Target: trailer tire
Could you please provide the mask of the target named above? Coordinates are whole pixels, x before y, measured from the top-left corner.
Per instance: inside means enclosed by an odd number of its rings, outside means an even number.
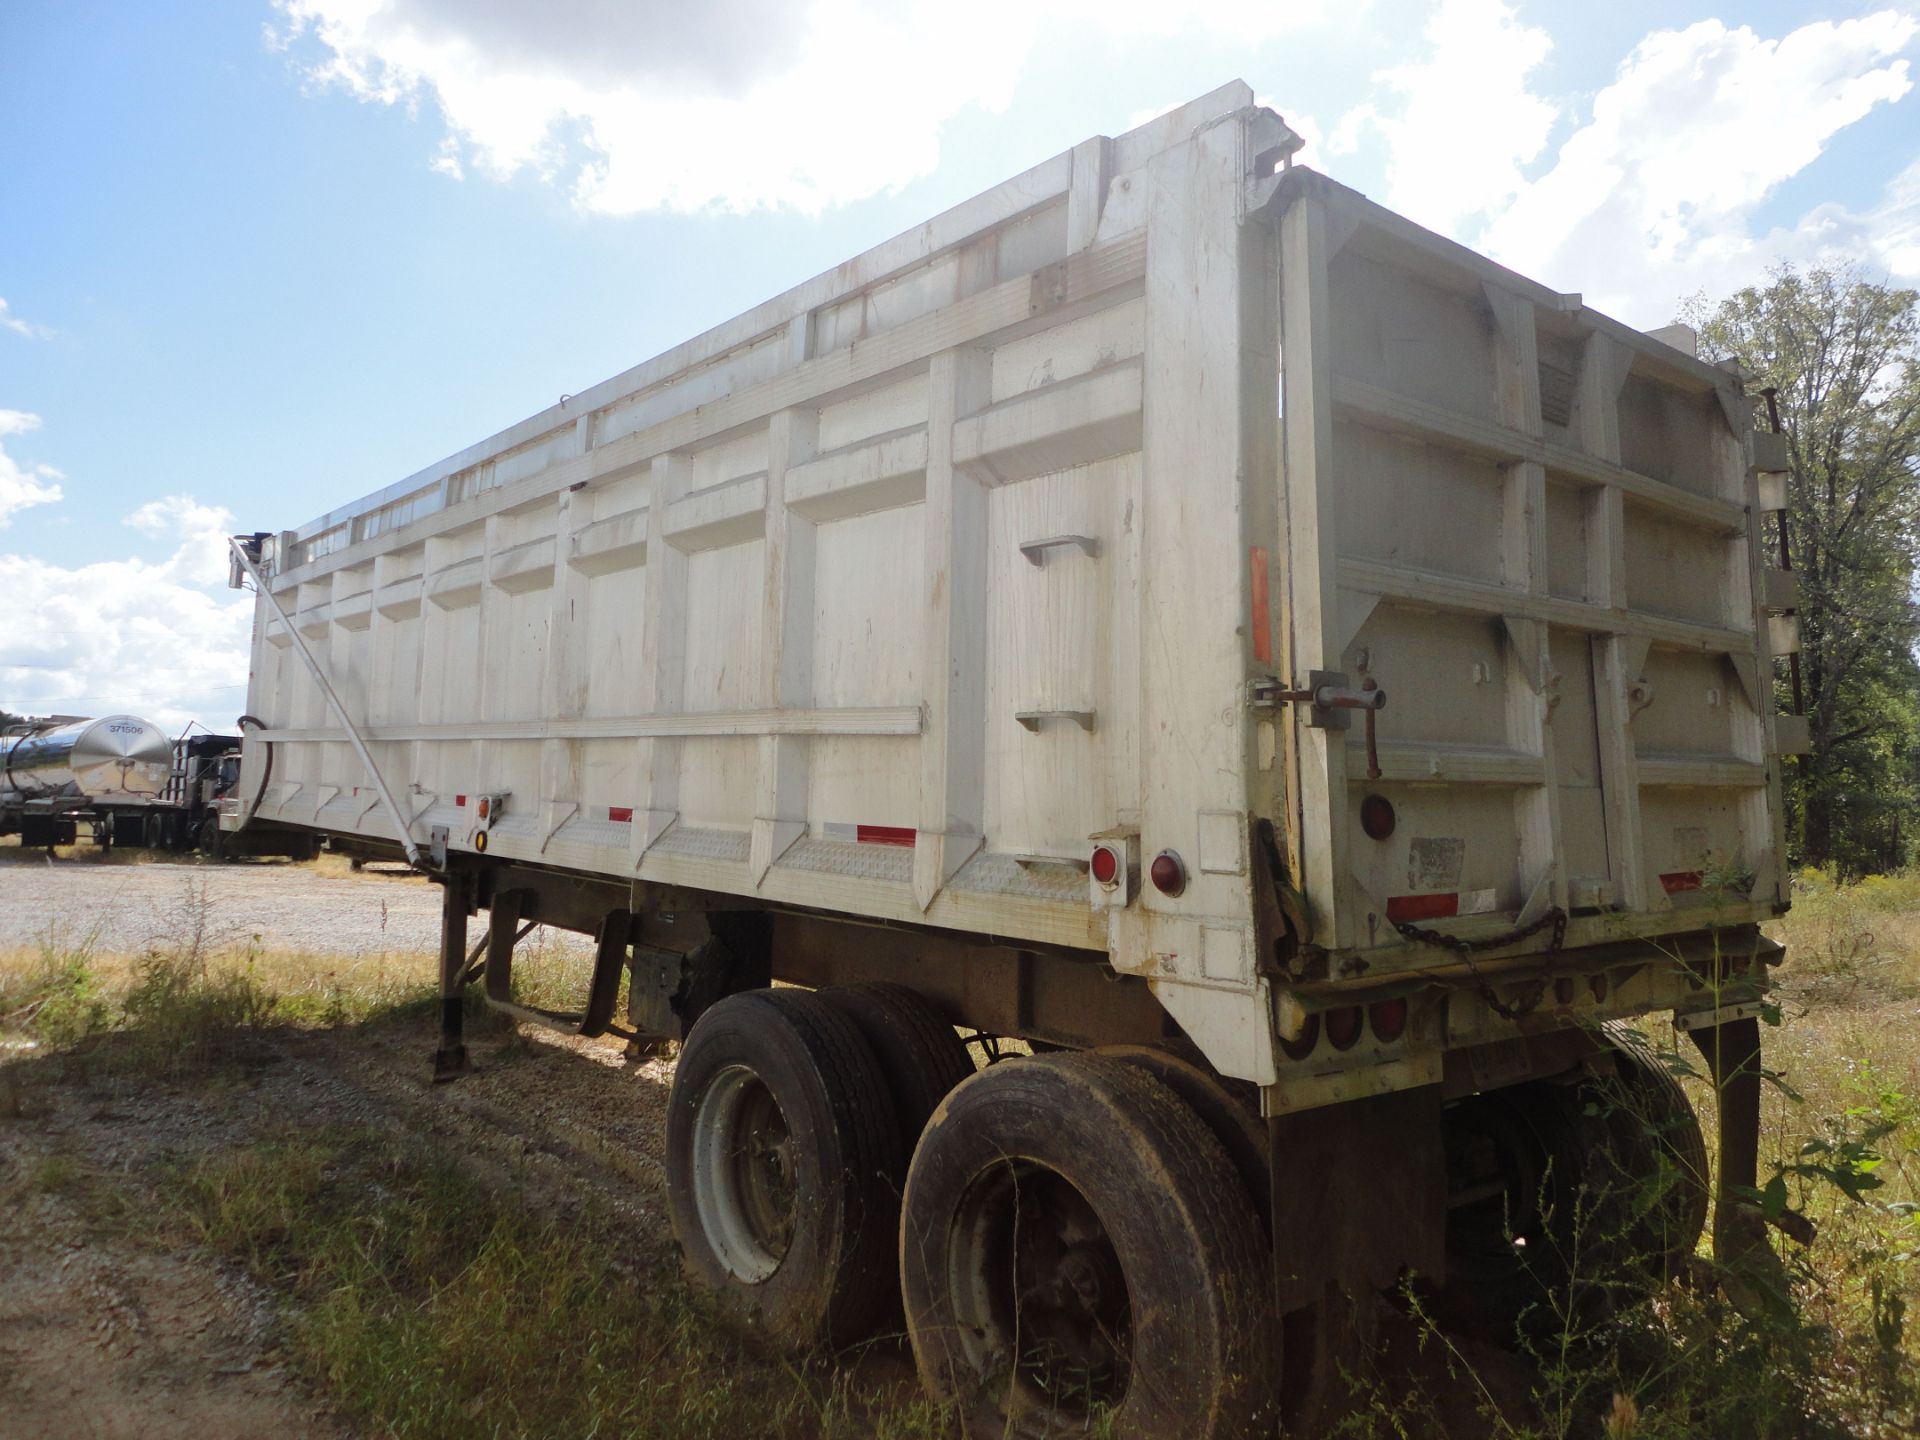
[[[818,995],[853,1020],[873,1051],[890,1090],[900,1128],[904,1155],[910,1155],[929,1119],[947,1094],[976,1072],[970,1054],[956,1032],[928,1000],[905,986],[882,983],[865,983],[819,990]]]
[[[810,992],[784,989],[746,992],[717,1001],[694,1026],[678,1060],[669,1103],[666,1168],[671,1219],[689,1275],[713,1294],[723,1308],[782,1352],[799,1353],[863,1339],[897,1295],[898,1196],[905,1166],[894,1108],[878,1063],[853,1021]]]
[[[1274,1432],[1271,1254],[1224,1149],[1188,1106],[1142,1068],[1103,1055],[1080,1053],[1011,1059],[975,1074],[947,1097],[924,1132],[909,1173],[901,1233],[901,1270],[908,1329],[922,1381],[939,1400],[958,1406],[976,1436],[1076,1433],[1107,1419],[1117,1436],[1176,1436],[1193,1440]]]
[[[1537,1080],[1467,1096],[1447,1109],[1445,1122],[1450,1193],[1446,1225],[1447,1283],[1435,1306],[1442,1320],[1508,1344],[1518,1326],[1551,1322],[1548,1298],[1563,1290],[1568,1280],[1585,1156],[1568,1106],[1576,1088]]]
[[[1156,1078],[1192,1109],[1223,1147],[1242,1183],[1263,1230],[1270,1238],[1272,1210],[1268,1133],[1255,1108],[1232,1095],[1229,1085],[1196,1064],[1168,1050],[1146,1045],[1103,1046],[1099,1052],[1135,1066]]]
[[[1706,1226],[1710,1194],[1708,1148],[1698,1118],[1678,1080],[1662,1063],[1643,1034],[1629,1025],[1614,1021],[1602,1027],[1607,1046],[1593,1080],[1583,1087],[1578,1119],[1585,1150],[1584,1182],[1602,1208],[1603,1221],[1618,1235],[1629,1262],[1643,1267],[1659,1280],[1677,1274],[1695,1250]]]

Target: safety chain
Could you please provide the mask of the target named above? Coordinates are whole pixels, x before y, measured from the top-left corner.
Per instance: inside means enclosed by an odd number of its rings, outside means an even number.
[[[1553,933],[1547,955],[1556,954],[1563,947],[1569,915],[1563,908],[1550,907],[1532,922],[1502,934],[1472,940],[1421,927],[1409,922],[1394,922],[1397,932],[1407,940],[1450,951],[1465,962],[1477,985],[1480,997],[1500,1018],[1515,1021],[1529,1014],[1540,1005],[1547,987],[1547,978],[1541,977],[1531,995],[1512,1007],[1499,998],[1491,984],[1474,963],[1474,953],[1512,945],[1551,926]]]

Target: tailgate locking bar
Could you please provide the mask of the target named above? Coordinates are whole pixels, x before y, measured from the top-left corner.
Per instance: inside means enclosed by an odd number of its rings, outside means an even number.
[[[1257,677],[1249,682],[1249,703],[1256,708],[1277,708],[1283,704],[1303,704],[1309,707],[1303,723],[1312,728],[1345,730],[1350,727],[1349,710],[1363,711],[1369,780],[1382,778],[1377,751],[1375,715],[1386,706],[1387,695],[1370,676],[1358,687],[1351,686],[1344,672],[1311,671],[1306,687],[1287,689],[1277,677]]]

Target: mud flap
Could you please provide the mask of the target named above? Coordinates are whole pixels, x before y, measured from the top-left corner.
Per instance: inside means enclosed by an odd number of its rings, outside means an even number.
[[[1379,1297],[1409,1271],[1438,1283],[1445,1280],[1446,1177],[1441,1085],[1428,1085],[1269,1118],[1276,1303],[1282,1315],[1282,1405],[1291,1425],[1307,1424],[1336,1402],[1343,1371],[1355,1370],[1372,1348]]]
[[[687,937],[684,950],[673,944],[636,943],[631,949],[628,1021],[635,1031],[634,1054],[650,1054],[665,1040],[685,1040],[704,1011],[723,997],[747,990],[767,988],[772,983],[770,933],[765,917],[749,911],[720,911],[682,918],[694,922],[694,934]]]

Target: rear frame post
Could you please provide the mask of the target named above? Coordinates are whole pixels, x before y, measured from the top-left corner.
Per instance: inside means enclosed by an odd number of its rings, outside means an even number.
[[[434,1083],[445,1083],[474,1071],[464,1041],[463,992],[467,966],[467,929],[474,898],[474,876],[469,872],[451,871],[443,882],[442,931],[440,953],[440,1042],[434,1056]]]

